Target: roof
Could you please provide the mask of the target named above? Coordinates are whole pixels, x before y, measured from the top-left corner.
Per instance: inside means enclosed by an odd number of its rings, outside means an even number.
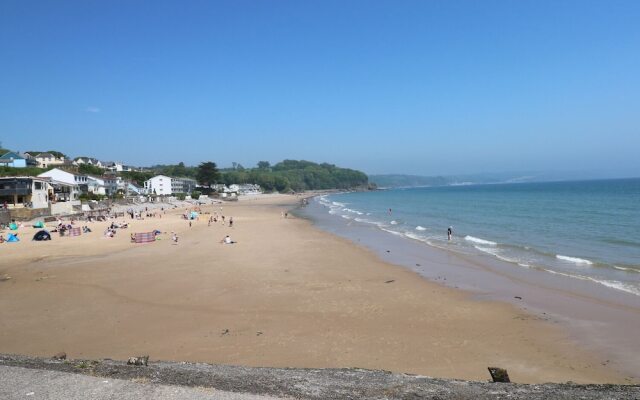
[[[41,174],[39,175],[45,174],[49,172],[56,171],[56,170],[59,171],[63,172],[76,176],[86,176],[85,174],[81,174],[71,171],[65,169],[57,168],[53,168],[49,170],[44,172]]]
[[[15,152],[9,151],[0,156],[0,159],[5,160],[14,159],[25,159],[25,157],[24,157],[19,154]]]
[[[53,154],[46,152],[45,152],[37,155],[38,158],[52,158],[50,157],[56,158]]]
[[[19,179],[24,180],[24,179],[29,180],[35,180],[48,183],[50,181],[49,180],[43,177],[29,176],[7,176],[3,177],[0,177],[0,180],[15,180]]]

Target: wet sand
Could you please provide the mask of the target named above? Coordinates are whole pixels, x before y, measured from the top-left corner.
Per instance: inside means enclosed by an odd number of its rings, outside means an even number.
[[[152,359],[279,367],[356,367],[413,373],[437,377],[488,380],[487,365],[507,368],[514,382],[596,382],[629,383],[628,379],[591,352],[579,347],[566,331],[552,323],[504,302],[480,300],[471,294],[430,282],[412,271],[384,262],[372,252],[314,227],[306,220],[280,216],[300,199],[292,196],[271,196],[222,205],[224,214],[234,218],[234,227],[207,224],[205,214],[191,226],[179,216],[184,210],[171,211],[161,218],[132,221],[131,226],[111,239],[101,237],[107,222],[88,224],[95,232],[75,238],[55,238],[50,242],[30,242],[35,229],[21,229],[22,242],[0,245],[0,277],[10,276],[11,280],[0,281],[0,352],[47,356],[63,350],[71,357],[124,359],[132,355],[149,354]],[[153,230],[168,232],[153,244],[130,244],[129,233]],[[218,243],[227,233],[238,243],[229,246]],[[178,232],[179,244],[171,243],[170,231]]]

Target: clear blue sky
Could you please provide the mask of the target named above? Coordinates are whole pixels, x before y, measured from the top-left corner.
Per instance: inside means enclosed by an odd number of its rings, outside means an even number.
[[[640,1],[341,1],[134,1],[41,1],[3,0],[0,4],[0,139],[5,147],[19,150],[56,149],[75,156],[84,155],[142,165],[212,160],[225,167],[235,161],[250,167],[260,160],[278,161],[287,158],[325,161],[374,173],[446,174],[522,170],[590,170],[621,176],[640,175]]]

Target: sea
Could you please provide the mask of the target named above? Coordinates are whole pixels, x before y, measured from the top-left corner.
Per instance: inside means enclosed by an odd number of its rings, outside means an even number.
[[[572,279],[592,282],[614,291],[640,296],[640,178],[565,182],[516,183],[407,188],[333,194],[318,197],[313,200],[326,213],[340,218],[346,222],[372,226],[384,233],[425,245],[467,255],[476,254],[495,258],[516,268],[533,269],[552,275],[560,275]],[[452,239],[448,241],[447,228],[452,228]]]

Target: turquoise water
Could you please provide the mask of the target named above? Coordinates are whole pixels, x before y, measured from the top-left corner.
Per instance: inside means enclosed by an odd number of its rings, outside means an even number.
[[[456,186],[402,189],[338,194],[320,197],[318,201],[332,214],[338,215],[352,223],[372,224],[389,233],[429,245],[467,254],[482,254],[509,262],[516,268],[537,268],[552,274],[561,274],[577,279],[589,280],[608,287],[640,296],[640,179]],[[448,242],[446,231],[451,225],[454,237]]]

